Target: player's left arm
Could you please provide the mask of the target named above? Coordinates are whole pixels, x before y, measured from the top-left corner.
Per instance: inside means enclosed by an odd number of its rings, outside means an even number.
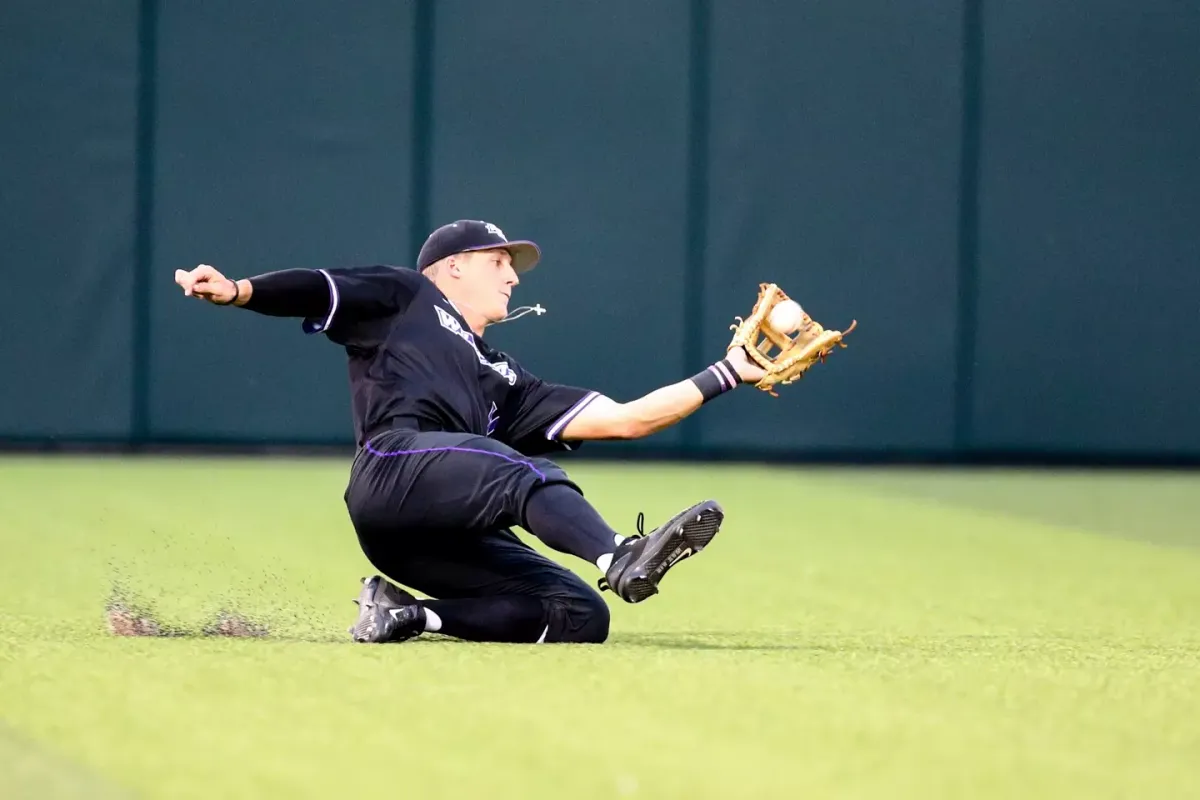
[[[754,383],[763,377],[765,371],[750,361],[744,350],[739,347],[730,350],[725,360],[716,363],[692,378],[662,387],[638,399],[622,403],[602,395],[594,397],[556,433],[556,438],[565,441],[636,439],[646,437],[672,426],[693,413],[709,400],[734,389],[742,383]]]

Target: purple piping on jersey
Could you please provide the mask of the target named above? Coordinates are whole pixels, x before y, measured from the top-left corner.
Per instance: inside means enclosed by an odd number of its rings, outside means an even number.
[[[546,475],[529,462],[511,458],[502,454],[491,451],[451,446],[409,450],[387,451],[387,452],[376,450],[368,440],[366,444],[366,450],[373,455],[381,457],[390,457],[441,452],[457,452],[487,455],[505,460],[511,463],[527,467],[533,471],[543,483],[547,480]]]

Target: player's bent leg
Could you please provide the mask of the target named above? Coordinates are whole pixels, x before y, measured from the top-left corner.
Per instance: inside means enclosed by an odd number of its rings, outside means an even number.
[[[427,612],[433,612],[439,619],[439,632],[469,641],[524,643],[603,643],[609,634],[609,608],[598,594],[581,582],[578,587],[557,587],[544,597],[520,594],[498,595],[488,597],[421,601]]]
[[[525,505],[534,489],[556,485],[575,486],[563,470],[548,459],[526,457],[505,444],[486,437],[459,433],[392,431],[375,438],[355,459],[345,500],[356,529],[452,531],[472,531],[480,533],[524,524]]]
[[[359,624],[355,624],[356,641],[402,641],[421,632],[398,624],[393,635],[392,616],[398,616],[401,621],[420,618],[420,628],[465,640],[493,642],[601,643],[608,637],[609,610],[602,597],[574,573],[535,551],[506,529],[485,535],[398,536],[359,536],[368,559],[393,579],[435,599],[419,600],[381,578],[369,580],[360,599]],[[403,604],[410,609],[393,611]]]
[[[568,584],[559,584],[546,601],[548,608],[548,618],[545,642],[602,644],[608,638],[610,626],[610,610],[602,597],[580,579]]]
[[[533,489],[525,505],[524,527],[553,549],[578,557],[595,565],[602,556],[613,553],[617,545],[625,538],[612,529],[574,487],[562,484],[551,484]]]
[[[493,641],[598,641],[608,634],[607,608],[590,588],[578,589],[579,578],[521,543],[493,533],[520,523],[555,548],[593,562],[603,573],[599,588],[610,589],[627,602],[638,603],[657,593],[662,579],[677,563],[703,550],[718,531],[725,514],[714,500],[692,506],[646,536],[639,516],[638,535],[623,539],[604,523],[561,469],[546,459],[524,457],[506,445],[483,437],[455,434],[394,431],[379,438],[357,458],[345,498],[365,553],[384,574],[439,601],[530,594],[542,603],[540,636],[531,638],[532,605],[516,602],[486,612],[483,607],[446,609],[450,621],[438,628],[441,613],[425,623],[449,635]],[[507,564],[499,541],[522,548],[520,557]],[[514,577],[542,574],[541,584],[514,585]],[[371,553],[395,544],[400,549],[381,560]],[[519,561],[530,556],[539,560],[537,567]]]
[[[467,641],[509,643],[537,643],[545,640],[545,607],[537,598],[521,595],[497,595],[485,597],[431,600],[422,601],[428,616],[436,621],[427,630]]]
[[[482,558],[500,578],[485,590],[490,594],[508,595],[512,594],[535,598],[543,607],[542,629],[537,640],[549,643],[602,643],[608,636],[610,616],[608,606],[600,595],[574,572],[541,554],[525,543],[510,530],[501,530],[480,540],[484,554]]]
[[[462,434],[392,431],[377,438],[356,457],[346,501],[356,528],[487,531],[521,525],[551,547],[600,567],[600,558],[611,555],[623,537],[610,528],[559,466],[546,458],[527,458],[507,445],[485,437]]]
[[[359,613],[355,624],[350,630],[356,642],[369,643],[404,642],[427,631],[438,632],[468,641],[487,642],[536,642],[544,633],[543,621],[545,614],[543,604],[535,598],[517,595],[449,600],[421,600],[378,575],[363,579],[363,588],[358,599]]]
[[[555,485],[534,490],[528,501],[526,512],[526,527],[551,547],[580,556],[596,564],[605,573],[599,583],[602,590],[610,588],[626,602],[638,603],[657,593],[659,584],[669,570],[681,561],[702,551],[717,534],[724,518],[724,511],[717,502],[710,500],[692,506],[680,513],[648,535],[643,534],[643,517],[639,515],[637,536],[623,537],[608,527],[595,510],[571,486]]]
[[[542,598],[525,595],[509,595],[443,600],[419,600],[380,576],[374,576],[366,580],[359,599],[360,609],[358,619],[351,630],[355,641],[365,643],[403,642],[429,631],[468,641],[507,643],[604,643],[609,633],[610,613],[602,598],[585,585],[579,595]]]

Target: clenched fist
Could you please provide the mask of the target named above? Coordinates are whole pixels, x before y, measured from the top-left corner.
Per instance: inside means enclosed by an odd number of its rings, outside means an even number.
[[[218,305],[227,305],[240,298],[244,293],[236,282],[227,278],[212,266],[202,264],[189,271],[175,270],[175,281],[184,291],[185,296],[196,297]]]

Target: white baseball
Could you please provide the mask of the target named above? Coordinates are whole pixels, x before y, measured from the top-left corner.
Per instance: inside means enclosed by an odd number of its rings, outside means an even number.
[[[800,328],[804,319],[804,312],[800,305],[792,300],[787,300],[777,303],[769,314],[767,321],[769,326],[778,333],[789,334]]]

